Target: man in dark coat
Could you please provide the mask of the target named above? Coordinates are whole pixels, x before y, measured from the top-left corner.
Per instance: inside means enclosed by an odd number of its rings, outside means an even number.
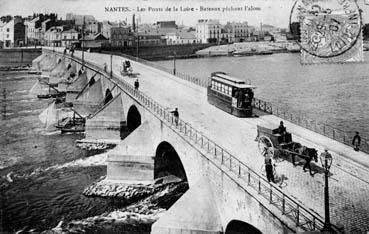
[[[139,82],[137,78],[135,82],[134,81],[134,86],[137,91],[139,87]]]
[[[265,161],[265,168],[268,182],[272,182],[275,183],[273,168],[272,160],[270,156],[268,155],[266,154],[268,154],[268,150],[266,150]]]
[[[283,123],[283,121],[280,121],[280,124],[278,128],[278,132],[281,136],[282,142],[279,143],[281,143],[285,142],[286,128]]]
[[[179,108],[175,108],[175,109],[176,110],[169,112],[173,114],[174,118],[175,124],[178,125],[179,114],[178,109]]]
[[[240,102],[239,97],[239,92],[240,91],[236,90],[234,95],[234,99],[235,97],[237,101],[237,105],[236,103],[237,107],[239,107],[239,100]]]
[[[239,102],[238,100],[239,104],[238,102],[238,107],[242,108],[243,106],[243,104],[246,98],[245,95],[244,91],[241,89],[239,93],[239,99],[238,97]]]
[[[355,151],[359,151],[359,149],[361,142],[361,137],[359,136],[359,132],[356,132],[355,136],[353,138],[352,144],[354,145],[354,149]]]

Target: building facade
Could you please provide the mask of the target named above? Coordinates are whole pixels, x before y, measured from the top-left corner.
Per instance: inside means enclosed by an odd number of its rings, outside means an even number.
[[[186,44],[193,44],[197,42],[196,36],[194,32],[179,32],[175,33],[168,33],[165,35],[166,43],[167,45]]]
[[[93,35],[89,35],[84,38],[81,42],[82,47],[87,48],[100,48],[103,46],[107,46],[107,45],[109,42],[109,40],[100,33]]]
[[[221,26],[218,20],[206,20],[200,19],[196,25],[196,37],[198,42],[201,43],[207,43],[216,42],[220,41],[221,35]]]
[[[240,42],[247,41],[250,35],[249,30],[248,23],[246,22],[241,22],[243,23],[237,22],[227,22],[227,23],[222,29],[222,33],[221,37],[223,41],[226,41],[230,43],[236,42]]]
[[[69,48],[71,48],[72,45],[79,42],[79,33],[74,29],[68,29],[70,30],[65,30],[61,32],[61,46]]]
[[[105,38],[110,39],[111,37],[111,28],[114,27],[119,27],[120,24],[118,23],[107,21],[103,21],[101,24],[101,33]]]
[[[140,32],[136,34],[136,39],[138,36],[138,42],[140,47],[143,46],[151,46],[166,45],[166,41],[165,36],[157,33]],[[136,41],[137,43],[137,40]]]
[[[126,26],[124,27],[111,27],[110,34],[110,40],[111,46],[115,47],[128,46],[132,46],[134,43],[135,37],[133,33],[131,32],[131,28]]]
[[[61,26],[56,26],[49,28],[44,35],[44,37],[45,45],[49,46],[58,47],[62,46],[62,35],[63,27]]]
[[[40,19],[39,17],[35,17],[35,18],[25,22],[26,37],[26,41],[27,45],[38,45],[41,43],[40,36],[41,35],[40,32],[41,28],[37,26],[40,25]]]
[[[25,27],[23,21],[23,19],[19,17],[16,17],[7,22],[0,22],[0,39],[2,42],[2,47],[5,48],[10,48],[24,46],[25,44]]]

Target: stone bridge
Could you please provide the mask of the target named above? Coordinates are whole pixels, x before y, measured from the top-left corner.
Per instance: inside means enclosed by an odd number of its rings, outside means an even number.
[[[151,233],[292,233],[322,230],[323,224],[323,201],[322,172],[313,178],[302,172],[301,167],[296,168],[287,162],[279,163],[277,169],[280,174],[278,184],[268,183],[262,171],[263,159],[257,152],[256,125],[260,123],[277,124],[281,119],[271,115],[266,115],[259,118],[240,119],[230,115],[208,104],[204,88],[187,81],[181,80],[162,71],[131,61],[141,85],[138,90],[132,86],[135,79],[120,76],[119,71],[120,65],[125,58],[114,56],[85,53],[85,59],[82,66],[81,54],[77,52],[74,57],[66,56],[61,53],[45,49],[43,55],[34,61],[33,65],[49,75],[51,80],[69,76],[73,69],[77,77],[72,85],[64,86],[60,82],[58,87],[64,88],[67,94],[66,99],[72,102],[74,110],[81,116],[86,116],[85,141],[96,141],[115,142],[118,146],[107,155],[107,179],[123,183],[152,183],[156,179],[170,174],[188,181],[189,189],[152,227]],[[358,208],[369,190],[369,173],[366,168],[346,158],[345,154],[351,153],[350,149],[339,143],[287,122],[288,129],[295,135],[299,142],[321,149],[327,145],[341,165],[347,165],[358,174],[354,175],[351,170],[344,171],[336,164],[331,177],[337,181],[331,185],[334,192],[339,192],[349,204]],[[347,212],[340,209],[348,204],[334,205],[339,199],[332,203],[334,229],[338,232],[344,232],[342,225],[349,234],[360,223],[347,217],[347,213],[356,214],[353,210]],[[356,230],[368,230],[367,206],[362,210],[356,211],[362,226]],[[352,188],[343,187],[342,183],[352,184],[354,180],[363,189],[352,197],[346,193]],[[175,107],[179,108],[180,118],[177,122],[170,112]],[[112,65],[106,71],[102,69],[104,63]],[[122,137],[122,130],[128,130],[131,134]]]

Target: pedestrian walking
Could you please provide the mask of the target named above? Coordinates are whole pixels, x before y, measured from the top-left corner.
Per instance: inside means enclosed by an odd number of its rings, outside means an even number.
[[[73,57],[74,53],[74,48],[73,46],[70,50],[71,53],[71,57]]]
[[[107,64],[105,62],[103,66],[104,72],[107,72]]]
[[[356,132],[355,136],[353,138],[352,144],[354,145],[354,149],[355,151],[359,151],[359,149],[361,142],[361,137],[359,136],[359,132]]]
[[[135,82],[134,81],[134,86],[137,91],[139,87],[139,82],[137,78]]]
[[[267,148],[265,155],[265,169],[268,182],[271,182],[275,183],[273,168],[273,164],[271,156],[270,157],[269,152]]]
[[[171,113],[173,114],[175,123],[178,127],[178,123],[179,115],[178,109],[176,106],[175,110],[170,112]]]
[[[64,50],[63,55],[66,55],[67,51],[67,49],[65,47]]]
[[[327,147],[326,149],[325,147],[324,152],[323,151],[319,157],[322,158],[332,158],[332,155],[329,153]]]

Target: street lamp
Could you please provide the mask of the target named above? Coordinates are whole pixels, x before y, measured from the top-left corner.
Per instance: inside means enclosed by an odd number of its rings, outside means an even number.
[[[176,75],[176,53],[174,50],[173,55],[174,58],[173,63],[173,75]]]
[[[329,195],[328,182],[328,178],[329,170],[332,164],[333,159],[331,155],[326,148],[323,153],[320,155],[320,159],[322,167],[324,168],[325,178],[324,197],[325,216],[325,220],[323,229],[320,231],[323,233],[336,233],[332,228],[330,221],[329,206]]]

